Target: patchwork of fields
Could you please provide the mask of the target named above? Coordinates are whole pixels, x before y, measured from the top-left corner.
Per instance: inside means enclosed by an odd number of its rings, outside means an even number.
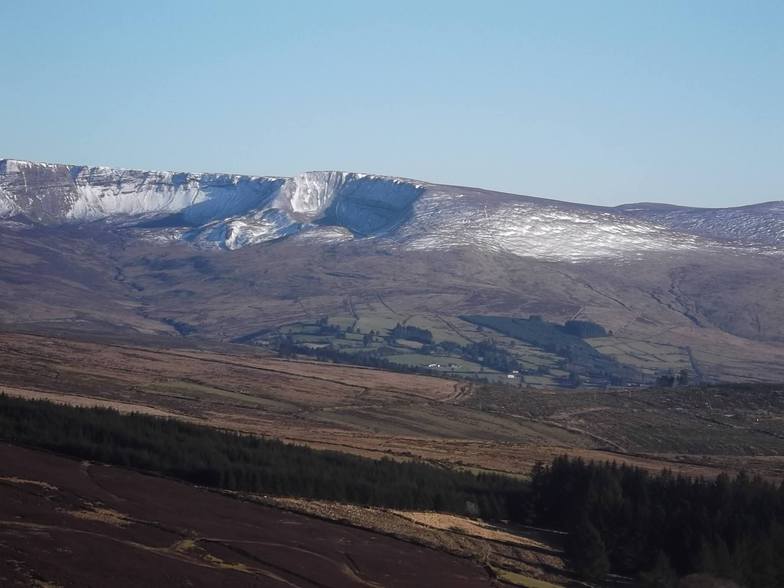
[[[303,354],[333,361],[353,362],[385,368],[436,374],[491,383],[503,383],[512,385],[604,387],[608,384],[653,382],[663,374],[689,373],[697,378],[688,349],[662,344],[653,344],[610,335],[598,336],[582,338],[562,333],[563,327],[537,319],[512,319],[476,316],[458,318],[429,313],[413,315],[395,313],[380,297],[376,303],[348,303],[351,314],[323,317],[316,321],[301,321],[254,334],[241,340],[281,351],[284,346],[290,354]],[[406,336],[406,330],[426,333],[424,337]]]

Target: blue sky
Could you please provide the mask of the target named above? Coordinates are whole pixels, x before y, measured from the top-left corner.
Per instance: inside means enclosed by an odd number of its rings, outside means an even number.
[[[381,173],[598,204],[656,201],[705,206],[726,206],[784,198],[784,2],[663,1],[579,2],[473,1],[222,1],[0,1],[0,157],[139,168],[286,175],[314,169],[335,169]]]

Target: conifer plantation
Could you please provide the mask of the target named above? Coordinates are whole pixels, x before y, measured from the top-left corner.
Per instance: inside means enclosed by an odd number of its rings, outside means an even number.
[[[224,489],[410,509],[445,511],[460,513],[477,512],[488,518],[508,518],[507,504],[516,505],[525,487],[521,481],[502,476],[454,471],[422,463],[367,459],[336,452],[321,451],[264,438],[140,414],[122,414],[111,409],[70,407],[42,401],[23,400],[0,394],[0,440],[26,446],[46,449],[71,456],[160,474],[205,486]]]
[[[666,471],[654,476],[640,469],[609,463],[591,463],[561,456],[548,466],[536,466],[531,477],[529,513],[536,524],[570,531],[572,535],[567,550],[575,568],[587,578],[599,578],[609,569],[632,576],[639,574],[652,586],[668,586],[673,576],[699,572],[732,579],[749,588],[784,587],[784,484],[777,486],[760,478],[751,478],[742,473],[733,479],[724,474],[710,480],[677,476]]]
[[[369,459],[332,452],[145,415],[123,414],[108,409],[72,407],[0,395],[0,441],[44,449],[79,458],[160,474],[207,487],[396,508],[466,514],[568,531],[565,550],[574,573],[589,580],[601,580],[610,571],[632,577],[649,586],[671,586],[677,577],[698,571],[733,579],[750,588],[784,586],[784,487],[742,474],[734,478],[722,475],[710,480],[676,476],[666,471],[655,475],[633,467],[561,457],[549,465],[537,464],[527,481],[498,475],[476,474],[421,463]]]

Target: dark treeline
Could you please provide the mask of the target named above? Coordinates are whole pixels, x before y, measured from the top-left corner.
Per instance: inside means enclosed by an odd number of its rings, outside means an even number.
[[[525,487],[522,482],[506,477],[455,471],[421,463],[366,459],[336,452],[318,451],[273,440],[139,414],[122,414],[108,409],[68,407],[47,402],[19,399],[0,394],[0,440],[55,451],[75,457],[158,473],[202,485],[225,489],[348,502],[367,505],[480,514],[490,518],[505,518],[516,515],[508,511],[508,505],[518,504]]]
[[[610,463],[589,463],[564,457],[534,468],[530,482],[494,475],[476,475],[413,462],[367,459],[155,417],[94,408],[76,408],[0,395],[0,441],[53,450],[70,456],[154,472],[210,487],[398,508],[421,509],[476,515],[568,531],[567,555],[575,572],[588,579],[600,579],[610,570],[635,577],[647,586],[674,586],[678,576],[699,572],[732,579],[749,588],[784,586],[784,485],[777,486],[758,478],[721,476],[714,480],[685,478],[668,472],[654,475],[639,469]]]
[[[348,352],[342,351],[331,346],[314,348],[295,343],[291,337],[287,336],[280,339],[275,342],[274,348],[282,358],[290,358],[299,355],[309,356],[319,361],[346,364],[369,367],[404,373],[435,376],[442,375],[434,370],[424,367],[408,365],[392,362],[387,359],[377,351],[368,351]]]
[[[583,320],[567,320],[562,328],[565,333],[573,335],[582,338],[603,337],[608,336],[607,331],[600,325],[591,321]]]
[[[640,375],[635,368],[621,364],[613,358],[603,354],[581,338],[582,335],[594,336],[605,330],[599,325],[585,321],[570,321],[568,327],[546,321],[538,316],[533,316],[528,319],[481,315],[465,315],[461,319],[498,332],[560,356],[563,360],[562,367],[582,376],[587,376],[598,382],[604,382],[615,385],[640,381]]]
[[[461,351],[464,358],[479,363],[483,366],[503,372],[510,372],[514,370],[524,370],[523,366],[516,358],[506,351],[496,346],[493,342],[483,341],[479,342],[474,342],[462,347]]]
[[[411,340],[423,343],[424,344],[429,344],[433,342],[433,336],[431,331],[413,326],[409,325],[404,325],[397,323],[395,327],[390,332],[391,337]]]
[[[618,572],[636,574],[642,569],[649,585],[668,586],[677,575],[701,572],[732,579],[749,588],[784,586],[784,487],[742,474],[733,479],[723,474],[714,480],[692,479],[665,472],[655,476],[636,468],[605,463],[589,463],[564,457],[556,460],[549,466],[536,466],[532,476],[529,512],[536,524],[570,531],[569,551],[573,565],[585,576],[601,577],[609,567]]]
[[[390,361],[385,357],[385,353],[400,353],[399,349],[386,348],[369,351],[343,351],[331,346],[313,348],[295,342],[291,336],[287,335],[273,341],[275,350],[283,357],[291,357],[302,355],[313,357],[319,361],[325,361],[365,366],[405,373],[432,375],[444,375],[443,373],[423,366],[415,366]],[[425,355],[436,354],[441,352],[458,353],[466,360],[478,363],[485,367],[503,372],[524,369],[519,361],[508,352],[498,347],[492,342],[471,343],[465,346],[449,341],[435,343],[425,343],[418,352]],[[478,375],[473,378],[467,378],[466,374],[456,374],[452,372],[451,377],[459,376],[465,379],[483,379]],[[407,339],[422,342],[424,337],[408,336]],[[407,329],[423,330],[414,327],[400,327]],[[367,333],[365,337],[373,337]]]

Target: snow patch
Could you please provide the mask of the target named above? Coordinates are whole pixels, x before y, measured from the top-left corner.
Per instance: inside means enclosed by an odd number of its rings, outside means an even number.
[[[675,234],[656,225],[586,208],[579,208],[565,203],[561,205],[505,197],[489,203],[481,199],[455,198],[451,192],[429,191],[416,205],[413,220],[400,230],[400,239],[404,246],[413,249],[446,249],[460,247],[472,247],[547,260],[580,261],[594,259],[620,257],[648,252],[690,249],[699,246],[694,236]]]
[[[548,260],[576,261],[639,256],[648,252],[665,252],[707,247],[770,253],[781,250],[784,239],[784,202],[778,202],[728,209],[696,209],[644,203],[611,208],[573,204],[472,189],[440,186],[378,175],[330,171],[307,172],[292,178],[140,171],[34,163],[16,160],[0,160],[0,219],[22,213],[37,223],[52,224],[101,220],[135,228],[143,238],[164,241],[184,239],[197,246],[233,249],[293,236],[310,243],[326,243],[357,239],[384,239],[411,249],[444,249],[470,247]]]

